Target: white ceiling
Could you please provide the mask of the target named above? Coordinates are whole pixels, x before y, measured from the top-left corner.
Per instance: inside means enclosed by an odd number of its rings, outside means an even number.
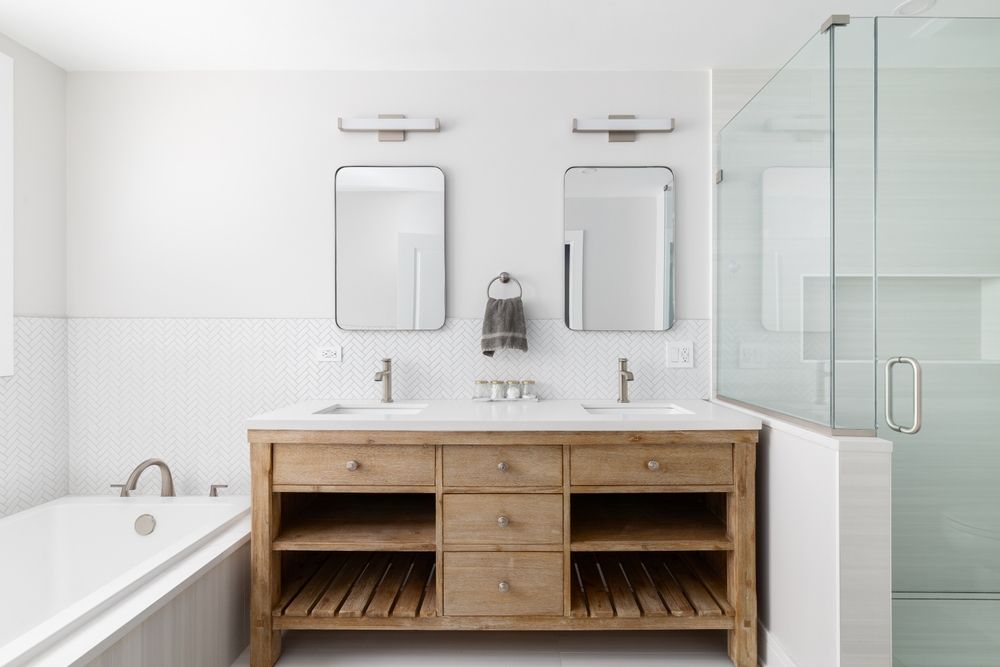
[[[861,16],[890,13],[901,0],[0,0],[0,31],[70,71],[113,70],[679,70],[721,68],[773,68],[781,64],[816,31],[821,22],[833,12]],[[1000,16],[999,0],[941,0],[925,15]]]

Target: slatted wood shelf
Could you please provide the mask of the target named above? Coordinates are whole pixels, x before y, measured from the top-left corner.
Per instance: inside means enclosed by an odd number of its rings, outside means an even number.
[[[310,505],[298,508],[285,520],[277,537],[273,540],[272,548],[277,551],[434,551],[436,547],[434,496],[350,494],[328,494]]]
[[[731,550],[733,545],[724,521],[711,512],[701,499],[644,494],[632,494],[616,496],[581,494],[573,494],[571,504],[571,550],[576,551],[694,551]]]
[[[335,553],[316,556],[297,567],[297,575],[283,586],[283,593],[273,611],[273,617],[305,619],[343,619],[380,618],[410,619],[434,617],[436,613],[435,559],[433,554],[369,552]]]
[[[663,553],[647,554],[623,553],[604,553],[600,554],[573,554],[573,581],[570,616],[574,618],[605,619],[612,618],[625,619],[658,618],[667,619],[671,617],[708,620],[730,618],[734,615],[733,607],[727,599],[724,575],[714,571],[694,554]]]

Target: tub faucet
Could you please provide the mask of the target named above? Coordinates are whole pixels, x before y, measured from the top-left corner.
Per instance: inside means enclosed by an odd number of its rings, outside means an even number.
[[[376,373],[374,377],[374,382],[383,382],[382,391],[382,397],[379,402],[386,403],[393,403],[392,392],[392,358],[384,358],[382,361],[382,370]]]
[[[171,497],[175,496],[172,478],[169,468],[163,460],[155,458],[151,458],[141,463],[134,469],[121,489],[120,497],[129,497],[130,492],[135,490],[140,476],[144,471],[150,467],[155,466],[160,469],[161,477],[161,490],[160,495],[163,497]]]
[[[619,383],[619,394],[618,403],[630,403],[628,382],[634,381],[634,374],[628,370],[628,358],[619,358],[619,369],[618,373]]]

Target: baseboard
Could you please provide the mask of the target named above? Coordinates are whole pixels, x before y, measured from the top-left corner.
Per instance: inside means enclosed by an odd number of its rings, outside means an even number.
[[[758,664],[762,667],[798,667],[785,650],[773,634],[771,634],[763,624],[758,622]]]

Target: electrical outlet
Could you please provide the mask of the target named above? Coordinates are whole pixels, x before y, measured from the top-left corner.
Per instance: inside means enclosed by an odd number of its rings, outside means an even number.
[[[338,363],[342,361],[342,347],[339,345],[330,345],[332,346],[317,347],[315,351],[315,360],[319,362],[329,362]]]
[[[694,356],[693,341],[675,341],[667,342],[666,347],[666,364],[668,368],[694,368]]]
[[[764,352],[763,345],[757,343],[741,342],[739,346],[739,352],[738,367],[741,369],[761,369],[766,367],[764,356]]]

